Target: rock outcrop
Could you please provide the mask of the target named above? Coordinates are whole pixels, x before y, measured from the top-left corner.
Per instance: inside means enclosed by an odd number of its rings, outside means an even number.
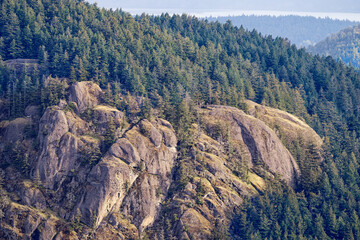
[[[250,156],[250,159],[244,159],[250,168],[256,165],[264,164],[267,169],[274,173],[278,173],[282,179],[286,180],[290,185],[295,186],[300,173],[298,165],[292,156],[272,129],[271,129],[263,122],[251,116],[236,108],[223,106],[209,106],[205,109],[201,109],[200,114],[209,132],[218,131],[224,131],[227,135],[229,144],[233,146],[234,150],[239,156],[243,155]]]
[[[69,130],[68,122],[65,113],[61,110],[48,108],[41,119],[39,127],[39,137],[41,152],[35,172],[35,176],[39,175],[40,179],[46,187],[53,189],[56,183],[57,187],[63,176],[67,175],[70,170],[75,168],[77,156],[78,138],[74,135],[68,132]]]
[[[126,216],[132,216],[133,222],[140,232],[154,222],[155,218],[159,211],[159,204],[165,197],[171,182],[171,172],[176,156],[176,144],[167,146],[163,143],[162,139],[163,133],[172,134],[167,138],[176,139],[174,131],[169,123],[164,120],[159,120],[152,123],[147,120],[142,120],[140,123],[134,126],[125,133],[123,137],[117,140],[111,147],[106,155],[92,170],[89,175],[86,187],[87,191],[82,197],[78,205],[83,217],[83,221],[91,225],[99,226],[103,219],[111,213],[121,211]],[[165,131],[158,127],[158,122],[166,124],[159,124],[167,129]],[[145,125],[151,130],[146,133],[143,129]],[[93,222],[88,221],[93,218]]]
[[[183,239],[209,239],[217,219],[222,219],[224,225],[228,224],[230,214],[234,208],[242,203],[244,198],[261,193],[266,187],[266,182],[278,176],[295,188],[301,175],[298,164],[288,150],[297,139],[319,151],[312,151],[321,156],[321,139],[309,126],[293,115],[248,101],[249,115],[237,108],[222,106],[207,106],[196,110],[199,120],[190,127],[190,143],[184,150],[179,147],[174,127],[166,120],[154,117],[140,120],[135,116],[128,121],[124,113],[102,102],[103,93],[99,86],[91,82],[78,82],[69,87],[69,95],[56,106],[48,107],[40,119],[38,107],[33,106],[25,111],[29,117],[0,122],[1,141],[5,143],[0,145],[1,152],[12,143],[24,146],[16,150],[16,154],[22,151],[26,152],[32,180],[23,180],[17,167],[9,167],[6,172],[7,189],[14,194],[1,228],[2,237],[48,239],[79,239],[90,236],[97,239],[136,239],[145,235],[156,240],[164,231],[165,221],[170,221],[171,235]],[[38,130],[37,136],[24,133],[36,125],[32,131]],[[69,231],[67,224],[77,231]]]
[[[99,86],[90,81],[78,82],[71,86],[69,91],[70,93],[69,98],[69,102],[75,102],[80,112],[81,113],[87,109],[88,108],[93,107],[99,104],[103,93]]]
[[[96,133],[100,135],[104,135],[106,133],[108,126],[110,122],[118,126],[122,126],[125,122],[125,117],[124,113],[115,108],[107,106],[102,105],[98,105],[93,108],[92,120],[93,122],[96,127]]]
[[[2,122],[1,126],[0,124],[0,130],[1,128],[4,133],[3,134],[3,140],[4,142],[15,143],[16,141],[20,141],[24,139],[26,136],[25,131],[26,127],[30,126],[32,122],[30,118],[18,118],[9,122],[7,121]]]
[[[160,203],[165,199],[172,180],[172,171],[177,154],[177,141],[175,132],[170,123],[163,119],[143,120],[131,126],[127,124],[123,113],[110,106],[100,105],[102,91],[98,86],[90,82],[79,82],[70,87],[69,100],[78,106],[78,111],[71,111],[66,100],[61,100],[58,106],[49,107],[45,112],[40,120],[38,138],[41,152],[33,172],[33,178],[38,177],[42,186],[58,192],[55,197],[59,205],[62,201],[61,197],[64,193],[68,199],[70,194],[60,188],[65,188],[73,189],[69,186],[81,186],[82,191],[73,210],[72,217],[77,217],[80,213],[82,221],[89,226],[100,227],[105,217],[118,213],[131,218],[131,222],[136,226],[137,231],[141,232],[154,222],[160,210]],[[100,148],[101,140],[108,130],[110,124],[114,124],[117,133],[115,137],[119,137],[112,145],[94,167],[86,169],[81,165],[88,159],[80,160],[82,155],[92,157],[92,151],[96,148]],[[26,204],[30,203],[35,192],[22,190],[28,196],[23,200]],[[78,115],[87,109],[92,109],[89,118],[85,121]],[[71,219],[71,215],[67,214],[59,207],[60,215]],[[82,149],[91,152],[83,153]],[[67,207],[72,204],[64,203]],[[99,140],[91,136],[98,136]],[[72,176],[76,172],[76,177]]]
[[[5,66],[12,70],[12,71],[16,71],[18,74],[21,73],[30,73],[34,71],[35,70],[40,70],[41,66],[39,64],[39,60],[35,59],[10,59],[12,60],[7,60],[3,62]]]
[[[246,103],[248,107],[249,114],[264,122],[268,126],[277,134],[284,144],[288,149],[294,149],[294,144],[298,143],[301,144],[301,147],[306,149],[313,148],[313,154],[315,154],[314,158],[319,159],[316,161],[322,161],[322,146],[323,142],[319,135],[309,126],[302,120],[295,116],[284,111],[268,107],[255,103],[251,101],[247,100]],[[297,153],[291,153],[295,155]]]
[[[182,174],[184,178],[188,177],[189,180],[182,190],[175,193],[165,211],[171,211],[173,216],[169,218],[180,218],[173,225],[172,233],[179,239],[185,239],[189,237],[196,239],[209,239],[216,219],[223,219],[226,226],[227,216],[234,208],[242,203],[244,198],[259,193],[265,189],[265,178],[272,178],[276,175],[295,187],[300,175],[299,167],[295,160],[272,129],[263,122],[251,116],[236,108],[223,106],[208,106],[197,110],[200,124],[194,124],[191,129],[191,134],[194,138],[194,146],[191,150],[191,158],[187,163],[187,167],[177,174]],[[160,229],[164,222],[157,222]],[[159,238],[154,233],[153,238]]]
[[[46,214],[31,207],[26,206],[15,203],[11,203],[7,210],[0,226],[0,239],[5,239],[64,239],[64,237],[68,239],[78,239],[75,234],[71,233],[70,235],[59,229],[64,227],[63,223],[61,220],[50,214]]]

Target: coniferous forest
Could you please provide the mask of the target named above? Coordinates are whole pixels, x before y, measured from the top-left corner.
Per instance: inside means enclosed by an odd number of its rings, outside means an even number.
[[[178,133],[182,159],[191,154],[190,126],[197,120],[192,106],[221,105],[232,106],[246,111],[246,99],[296,115],[312,127],[323,139],[323,160],[320,166],[302,166],[303,170],[309,172],[296,188],[292,188],[284,181],[268,180],[266,189],[258,195],[248,198],[231,213],[231,223],[212,232],[213,239],[360,239],[360,84],[360,74],[357,70],[331,58],[311,54],[291,44],[284,38],[265,36],[255,30],[250,31],[233,25],[230,21],[223,24],[195,18],[187,15],[133,16],[121,10],[105,10],[81,0],[0,0],[0,121],[25,116],[25,109],[31,105],[39,105],[43,112],[50,106],[58,104],[65,95],[69,84],[84,81],[91,81],[98,84],[105,93],[104,100],[106,104],[126,113],[129,119],[136,115],[146,119],[154,108],[157,115],[169,121]],[[4,170],[10,164],[3,159],[11,155],[15,167],[24,178],[29,178],[31,168],[18,145],[1,155],[0,166]],[[301,138],[298,143],[293,143],[291,151],[298,163],[307,158],[313,149],[301,149]],[[185,174],[183,166],[179,166],[174,178],[178,189],[190,180],[180,174]],[[7,67],[21,59],[37,59],[25,64],[29,70]],[[112,144],[112,132],[107,132],[109,137],[98,154]],[[8,199],[6,187],[3,182],[0,197]],[[134,106],[133,99],[140,98],[144,99],[142,106]],[[4,200],[0,205],[4,213],[7,206]],[[49,84],[47,80],[49,76],[58,79]],[[67,84],[60,79],[68,79]],[[90,161],[96,162],[98,157]],[[29,135],[33,134],[29,128]]]

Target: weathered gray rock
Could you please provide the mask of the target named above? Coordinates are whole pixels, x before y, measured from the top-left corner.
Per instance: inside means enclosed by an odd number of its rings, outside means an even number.
[[[200,111],[203,118],[211,129],[211,126],[225,128],[229,135],[233,146],[239,155],[244,154],[250,156],[251,161],[248,163],[250,167],[253,165],[257,165],[264,163],[273,173],[277,173],[292,186],[296,185],[300,172],[298,165],[288,150],[284,146],[281,141],[273,131],[261,121],[251,116],[236,108],[224,106],[210,106],[206,109]]]
[[[108,236],[105,234],[101,234],[107,232],[105,223],[103,222],[98,229],[101,231],[97,231],[96,235],[96,239],[117,239],[121,240],[130,239],[138,239],[139,233],[139,232],[135,225],[131,223],[131,221],[125,216],[120,213],[115,213],[114,211],[109,217],[106,224],[110,225],[120,232],[116,237],[114,236]]]
[[[18,181],[22,175],[14,168],[8,167],[3,177],[10,183],[6,186],[8,191],[18,193],[19,199],[11,204],[0,227],[0,237],[19,239],[39,238],[44,239],[86,239],[92,237],[98,239],[136,239],[154,224],[160,213],[161,204],[165,199],[172,181],[172,171],[177,155],[177,138],[174,130],[170,123],[162,119],[142,120],[138,123],[130,126],[126,123],[124,114],[115,108],[101,105],[102,91],[96,84],[89,82],[80,82],[70,87],[69,102],[71,106],[63,99],[58,106],[48,108],[40,120],[38,137],[39,143],[39,151],[28,147],[30,156],[39,156],[33,167],[33,179],[39,177],[44,188],[40,191],[34,183]],[[312,129],[295,117],[286,113],[254,104],[249,107],[251,116],[238,109],[224,106],[210,106],[206,108],[198,109],[199,124],[193,124],[189,131],[195,144],[189,150],[188,158],[182,162],[181,175],[191,177],[185,187],[171,195],[170,209],[181,219],[173,226],[172,232],[180,238],[206,239],[210,237],[216,219],[222,219],[227,223],[229,212],[243,202],[243,198],[263,191],[266,187],[264,176],[271,177],[278,174],[294,187],[300,173],[297,165],[293,158],[274,131],[279,129],[280,135],[289,135],[286,140],[290,141],[300,137],[306,141],[318,143],[317,147],[321,149],[321,140]],[[3,121],[0,125],[1,142],[5,139],[13,142],[22,139],[26,119],[17,119],[11,122]],[[65,221],[70,221],[77,216],[81,216],[81,221],[89,226],[97,228],[95,233],[85,226],[83,233],[61,232]],[[106,153],[99,151],[110,121],[116,125],[116,140]],[[32,122],[37,122],[37,110],[28,108],[26,111]],[[29,138],[21,143],[25,146],[31,146]],[[56,213],[56,217],[46,210],[48,207]],[[274,126],[281,122],[281,130]]]
[[[137,167],[140,162],[140,159],[139,154],[136,148],[125,138],[120,138],[122,139],[119,139],[113,144],[109,150],[109,153],[115,157],[118,158],[122,160],[128,164],[133,167]]]
[[[33,119],[39,119],[41,116],[41,111],[39,106],[36,106],[31,105],[27,106],[25,110],[25,114],[27,117],[31,117]]]
[[[40,121],[39,135],[41,150],[41,154],[38,161],[34,175],[34,177],[39,176],[44,186],[52,189],[57,186],[59,186],[63,176],[67,175],[75,166],[77,158],[78,144],[78,138],[74,135],[68,132],[69,130],[68,122],[64,112],[60,110],[51,110],[49,107],[44,114]]]
[[[35,216],[29,215],[28,215],[24,223],[24,233],[28,235],[30,235],[36,230],[40,223],[42,219],[40,218],[36,218]]]
[[[142,134],[150,139],[153,144],[157,147],[158,147],[161,145],[162,141],[162,135],[148,120],[144,119],[139,124],[140,130]]]
[[[10,121],[7,125],[5,129],[4,137],[4,141],[14,143],[19,140],[20,141],[24,139],[25,138],[25,134],[24,132],[25,128],[31,124],[31,119],[29,118],[17,118],[17,119]]]
[[[104,124],[109,123],[111,118],[112,118],[115,124],[120,124],[124,116],[124,113],[115,108],[107,106],[102,105],[98,105],[94,107],[94,116],[95,114],[93,121],[97,123],[98,124]]]
[[[124,113],[115,108],[107,106],[102,105],[98,105],[93,108],[93,116],[92,120],[93,122],[96,126],[96,130],[97,134],[102,135],[106,134],[106,132],[109,126],[109,123],[112,121],[117,127],[122,125],[125,121],[124,117]]]
[[[248,107],[249,114],[264,122],[268,126],[275,131],[275,132],[280,138],[284,144],[288,149],[297,149],[294,147],[294,143],[300,143],[303,148],[307,149],[312,148],[313,156],[309,156],[307,158],[305,161],[315,161],[321,162],[323,160],[322,155],[322,146],[323,142],[320,136],[304,121],[293,115],[281,110],[272,108],[255,103],[251,101],[247,100],[246,103]],[[297,154],[294,151],[293,154]],[[312,160],[308,159],[312,157]],[[304,163],[306,166],[306,162]]]
[[[183,213],[179,222],[179,226],[178,227],[179,231],[179,235],[183,237],[187,236],[187,233],[183,231],[186,227],[191,234],[191,236],[195,239],[201,239],[205,240],[210,238],[211,236],[211,232],[212,226],[210,222],[201,214],[194,209],[190,208]]]
[[[88,108],[94,107],[95,106],[99,104],[102,96],[103,95],[102,91],[98,85],[90,81],[84,81],[82,82],[78,82],[74,84],[70,87],[69,102],[75,102],[77,105],[81,113]]]
[[[88,177],[88,183],[87,190],[78,204],[78,208],[80,211],[84,222],[91,226],[99,226],[104,217],[108,215],[112,211],[114,206],[121,203],[129,188],[133,183],[138,175],[129,165],[117,158],[108,154],[107,156],[102,159],[100,163],[93,168]]]
[[[19,195],[21,198],[21,203],[28,206],[32,206],[38,209],[46,209],[46,200],[45,198],[39,189],[35,188],[34,188],[30,182],[24,181],[19,187]]]
[[[117,140],[112,146],[105,157],[92,170],[87,180],[88,184],[86,193],[82,197],[78,204],[77,208],[81,211],[84,221],[88,224],[98,226],[104,218],[111,213],[115,213],[119,211],[121,206],[126,206],[121,209],[128,217],[132,215],[133,222],[138,229],[142,230],[153,223],[159,210],[159,203],[163,200],[166,195],[171,182],[171,172],[176,156],[176,147],[167,147],[158,139],[162,139],[162,135],[157,128],[157,123],[144,122],[148,128],[152,130],[152,134],[144,135],[139,124],[127,131],[124,137]],[[126,204],[122,204],[125,197],[126,199]],[[93,218],[93,223],[88,220]],[[171,133],[175,136],[171,136],[176,138],[174,132]]]
[[[163,177],[163,181],[167,181],[170,177],[168,175],[171,171],[177,152],[175,147],[167,147],[163,142],[161,146],[154,145],[154,142],[157,143],[161,140],[161,135],[157,129],[161,129],[155,122],[153,123],[147,122],[149,121],[145,122],[150,130],[148,134],[146,132],[144,136],[140,123],[139,126],[135,126],[125,134],[125,138],[129,140],[131,143],[137,150],[139,154],[140,158],[144,165],[144,169],[149,173],[159,175]],[[171,128],[167,128],[166,130],[163,128],[162,132],[167,131],[167,133],[171,139],[175,139],[174,142],[177,142],[174,130]]]
[[[167,193],[167,186],[162,187],[161,177],[159,176],[148,174],[141,174],[137,179],[130,190],[129,193],[124,200],[121,207],[121,211],[124,216],[132,216],[132,221],[139,230],[141,232],[154,222],[159,212],[161,207],[160,203],[164,197],[163,192]]]
[[[89,133],[89,123],[88,123],[75,114],[69,111],[68,111],[66,112],[65,113],[69,129],[70,130],[68,131],[77,136],[85,135],[85,134]]]
[[[69,131],[67,119],[65,113],[61,110],[59,110],[48,108],[40,120],[39,129],[39,138],[41,147],[45,147],[51,143],[54,143],[55,141],[59,141],[64,134]]]
[[[175,134],[174,133],[175,131],[172,126],[169,122],[163,119],[157,119],[157,126],[159,130],[162,134],[164,142],[167,147],[176,147],[177,145],[177,138]]]
[[[44,240],[53,239],[59,231],[61,234],[61,230],[57,229],[59,226],[59,221],[53,216],[49,217],[38,210],[32,207],[25,206],[15,203],[11,203],[5,214],[5,216],[2,220],[0,226],[0,238],[11,239],[37,239]]]
[[[57,223],[56,219],[52,218],[48,218],[43,225],[43,227],[40,232],[40,237],[39,239],[41,240],[54,239],[54,238],[59,231],[57,229]]]

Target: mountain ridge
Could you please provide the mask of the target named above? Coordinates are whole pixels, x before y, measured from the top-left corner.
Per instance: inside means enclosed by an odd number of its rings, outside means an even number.
[[[294,15],[290,16],[254,16],[256,15],[249,16],[243,15],[241,16],[230,16],[226,17],[206,18],[210,21],[218,21],[224,24],[228,19],[236,26],[242,26],[245,28],[250,30],[255,29],[264,35],[270,35],[274,37],[281,37],[289,39],[289,41],[300,48],[314,45],[321,41],[330,35],[335,33],[347,27],[358,24],[358,22],[346,20],[336,20],[328,18],[322,18],[298,16]]]
[[[360,67],[360,52],[359,48],[360,44],[360,24],[355,26],[346,28],[342,30],[337,33],[333,34],[322,41],[321,41],[314,46],[308,48],[313,53],[327,56],[331,56],[337,59],[341,59],[344,62],[358,68]]]
[[[66,0],[54,1],[7,0],[1,2],[0,21],[0,118],[1,125],[0,160],[0,217],[2,225],[1,237],[17,239],[24,236],[36,238],[134,238],[169,239],[173,238],[248,239],[295,239],[360,238],[359,203],[360,115],[360,75],[357,70],[331,58],[310,54],[281,38],[274,38],[233,26],[230,22],[224,24],[209,22],[186,15],[133,16],[120,10],[106,10],[82,1]],[[37,59],[39,63],[29,70],[21,59]],[[304,123],[294,128],[301,118],[311,127],[304,130]],[[19,63],[15,68],[4,63],[9,60]]]

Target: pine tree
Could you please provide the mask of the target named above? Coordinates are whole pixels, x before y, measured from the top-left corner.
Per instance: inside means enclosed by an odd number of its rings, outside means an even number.
[[[247,220],[247,215],[246,211],[242,211],[244,210],[237,212],[233,221],[232,220],[231,231],[232,235],[238,236],[241,239],[249,239],[249,235],[250,231],[249,223]]]
[[[230,240],[230,238],[228,234],[228,232],[226,228],[223,223],[222,223],[220,219],[217,218],[215,222],[215,226],[213,230],[212,231],[212,239],[215,240]]]
[[[6,51],[5,47],[4,38],[2,37],[0,37],[0,55],[2,58],[5,57],[5,51],[6,53],[5,49]]]
[[[353,210],[351,216],[351,221],[350,221],[352,225],[352,232],[355,239],[359,239],[360,235],[360,221],[358,216],[355,210]]]
[[[149,99],[145,99],[142,106],[141,107],[140,114],[141,118],[150,120],[151,119],[152,107],[151,103]]]
[[[47,75],[49,72],[49,68],[50,66],[49,61],[49,57],[48,53],[45,48],[45,46],[41,46],[39,49],[39,51],[38,58],[40,63],[44,69],[44,71]]]
[[[190,133],[190,129],[193,119],[191,111],[190,101],[191,101],[189,97],[188,97],[184,99],[183,100],[178,107],[178,122],[177,127],[178,127],[177,131],[179,138],[179,139],[182,143],[184,147],[192,145],[194,136],[193,137]]]
[[[321,215],[319,214],[317,214],[315,219],[314,226],[314,235],[320,240],[327,240],[328,238],[325,232],[323,225],[323,219]]]
[[[323,172],[321,179],[321,185],[322,187],[321,192],[324,198],[325,199],[329,199],[331,196],[331,187],[329,179],[327,174],[325,173],[327,172]]]
[[[131,96],[131,95],[128,91],[126,98],[126,112],[129,117],[131,121],[135,121],[137,118],[137,117],[138,114],[141,110],[137,101],[136,102],[136,97]]]
[[[77,81],[86,81],[87,79],[88,73],[84,66],[83,61],[78,55],[76,55],[73,62],[72,66],[71,71],[74,69]],[[72,72],[71,73],[71,77],[74,77]]]
[[[316,189],[319,185],[319,182],[321,174],[321,170],[319,166],[319,164],[321,161],[321,156],[316,145],[314,143],[310,143],[307,147],[306,152],[306,157],[304,162],[300,163],[300,167],[302,172],[301,179],[301,184],[303,188],[304,189],[308,190],[312,190]]]
[[[336,237],[338,229],[337,228],[337,220],[336,216],[333,211],[332,207],[330,206],[328,210],[326,212],[326,231],[327,231],[329,236]]]
[[[9,57],[13,59],[19,58],[20,57],[22,53],[22,49],[20,45],[21,44],[15,41],[17,40],[13,39],[10,44],[8,51]]]
[[[108,125],[108,127],[104,136],[104,145],[103,152],[108,150],[111,146],[114,143],[115,139],[116,126],[112,117],[110,117]]]
[[[33,38],[30,27],[28,24],[22,32],[23,33],[22,40],[23,45],[24,49],[24,51],[26,58],[32,58],[33,54],[34,56],[33,42]]]

